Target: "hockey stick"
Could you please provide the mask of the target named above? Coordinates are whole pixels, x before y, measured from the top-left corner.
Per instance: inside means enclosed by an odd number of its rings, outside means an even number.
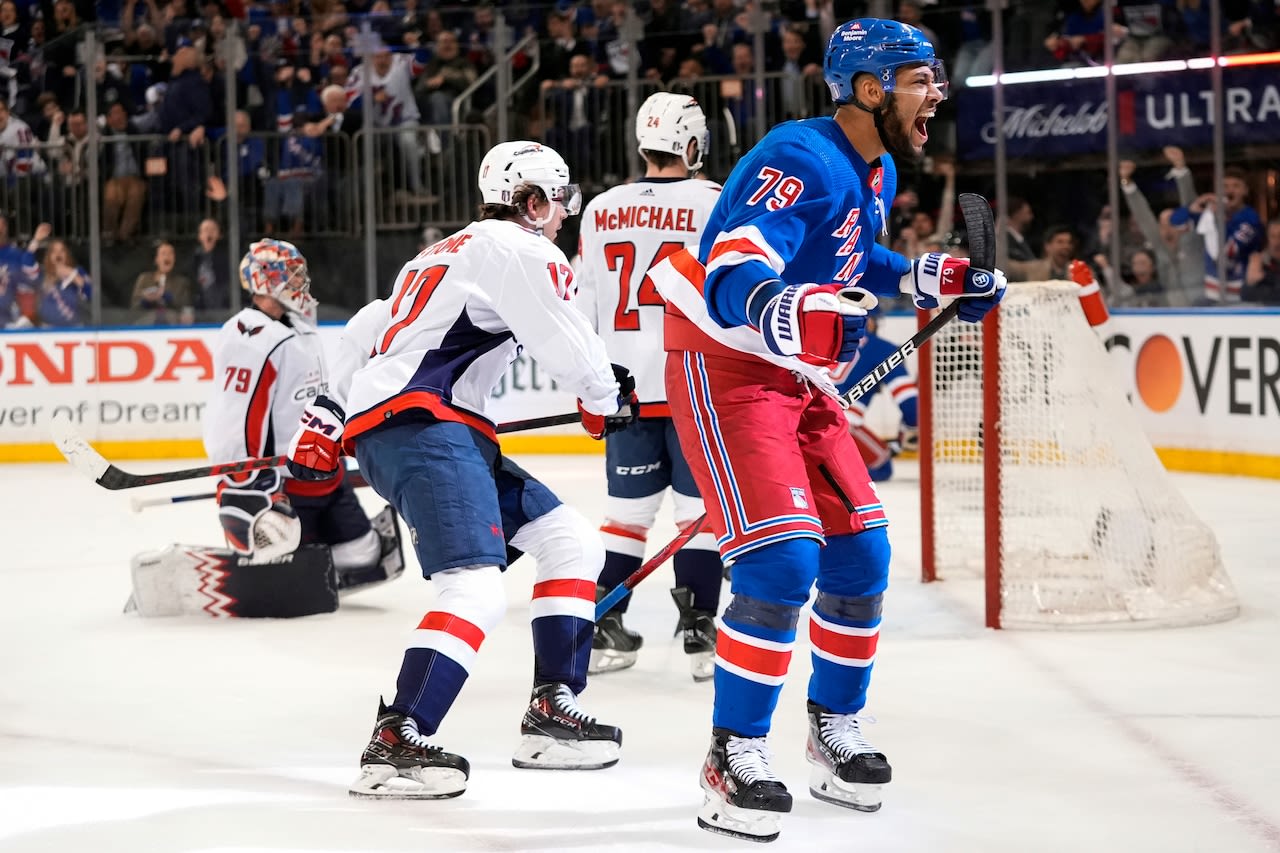
[[[169,496],[154,498],[144,498],[135,496],[130,499],[130,508],[135,514],[149,507],[162,506],[191,502],[210,500],[216,498],[217,492],[206,492],[193,494]],[[352,488],[366,488],[369,484],[357,470],[348,470],[346,481]]]
[[[841,405],[846,408],[867,394],[885,378],[889,372],[900,364],[956,316],[960,307],[960,299],[955,299],[912,337],[877,365],[856,385],[839,398]],[[963,193],[957,196],[968,235],[968,244],[972,263],[981,269],[993,270],[995,261],[995,231],[994,218],[989,202],[979,194]],[[707,520],[704,514],[620,585],[609,593],[597,604],[596,615],[597,620],[623,598],[642,580],[654,571],[686,543]]]
[[[50,420],[50,432],[58,449],[71,464],[102,487],[112,490],[119,490],[206,477],[249,472],[282,466],[288,458],[282,455],[249,459],[194,468],[149,474],[136,474],[125,471],[110,463],[89,444],[76,430],[69,417],[62,415]],[[578,422],[581,416],[576,413],[523,420],[497,425],[496,432],[500,434]]]
[[[706,515],[704,514],[682,529],[676,537],[616,587],[607,594],[597,603],[595,617],[597,621],[631,592],[634,587],[661,566],[687,543],[691,539],[700,532],[706,521]]]

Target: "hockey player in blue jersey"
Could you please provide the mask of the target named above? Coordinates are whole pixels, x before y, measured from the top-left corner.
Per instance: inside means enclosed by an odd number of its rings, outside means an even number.
[[[918,447],[918,394],[916,382],[901,361],[885,375],[884,379],[845,411],[850,433],[856,443],[873,483],[888,480],[893,476],[893,456],[900,450],[915,451]],[[881,337],[876,333],[881,313],[879,306],[868,310],[866,321],[866,334],[853,361],[831,372],[841,395],[848,391],[900,346]],[[866,423],[866,415],[871,402],[883,388],[900,411],[901,422],[895,447],[881,439]]]
[[[863,811],[875,811],[892,770],[884,754],[869,743],[861,728],[889,566],[887,519],[847,429],[829,370],[856,355],[874,293],[910,292],[919,307],[936,308],[941,298],[960,297],[960,319],[979,322],[1003,295],[1003,275],[937,252],[911,260],[876,243],[885,228],[897,180],[894,160],[921,158],[929,121],[946,94],[943,67],[921,31],[893,21],[858,18],[834,31],[824,58],[824,76],[836,106],[835,115],[778,125],[735,165],[695,250],[676,251],[649,272],[665,301],[666,388],[674,423],[724,561],[733,563],[732,598],[718,625],[711,744],[700,775],[705,798],[697,823],[707,830],[759,841],[774,840],[793,799],[772,766],[766,738],[795,643],[802,608],[818,585],[807,627],[813,654],[808,694],[810,790],[820,800]]]

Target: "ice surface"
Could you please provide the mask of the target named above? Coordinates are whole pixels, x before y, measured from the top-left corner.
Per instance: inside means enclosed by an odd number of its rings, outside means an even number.
[[[583,707],[625,730],[622,763],[608,771],[576,774],[513,770],[510,761],[532,672],[527,625],[530,566],[518,563],[507,573],[510,611],[481,651],[475,671],[436,741],[472,761],[471,788],[458,800],[410,803],[355,801],[346,796],[381,693],[391,696],[405,638],[432,602],[431,588],[411,568],[398,582],[347,601],[337,614],[294,621],[148,620],[123,615],[130,555],[174,542],[215,543],[221,535],[210,503],[128,511],[128,495],[97,488],[64,464],[0,466],[0,525],[7,551],[0,561],[0,851],[247,851],[726,850],[745,846],[696,829],[697,773],[708,738],[711,686],[693,684],[676,640],[669,568],[641,585],[627,621],[647,638],[636,669],[598,677],[583,696]],[[970,580],[919,585],[916,471],[906,465],[881,491],[890,513],[896,558],[869,710],[879,719],[869,736],[888,753],[896,771],[881,813],[859,814],[816,802],[806,792],[803,703],[809,656],[798,649],[770,739],[797,804],[771,851],[974,851],[1280,851],[1280,550],[1275,533],[1280,483],[1182,474],[1174,479],[1219,537],[1244,613],[1230,623],[1180,630],[1067,633],[991,632],[981,627],[979,586]],[[599,457],[531,456],[520,460],[596,521],[604,487]],[[147,495],[205,490],[208,480],[144,490]],[[665,517],[650,539],[654,550],[675,532]],[[128,470],[170,469],[174,463],[127,463]]]

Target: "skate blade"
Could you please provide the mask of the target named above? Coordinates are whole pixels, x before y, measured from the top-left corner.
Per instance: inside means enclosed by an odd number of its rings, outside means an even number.
[[[548,736],[525,734],[512,759],[513,766],[522,769],[573,770],[592,770],[605,769],[616,765],[620,758],[620,745],[613,741],[572,741],[556,739]]]
[[[695,682],[702,683],[713,679],[715,668],[715,651],[710,651],[691,653],[689,657],[690,669],[692,677]]]
[[[599,650],[593,649],[591,653],[588,669],[588,675],[594,675],[621,670],[634,666],[638,657],[638,653],[634,651],[629,652],[612,649],[603,649]]]
[[[462,771],[448,768],[422,768],[399,770],[389,765],[371,764],[362,766],[360,777],[349,787],[349,795],[355,798],[374,799],[445,799],[460,796],[466,789],[467,776]]]
[[[812,796],[819,800],[846,808],[868,813],[878,811],[882,804],[882,785],[844,782],[834,775],[829,768],[815,764],[811,771],[809,790]]]
[[[740,839],[763,843],[772,842],[779,837],[783,813],[759,810],[738,808],[726,802],[716,793],[706,790],[704,802],[698,813],[697,822],[699,827],[710,832]]]

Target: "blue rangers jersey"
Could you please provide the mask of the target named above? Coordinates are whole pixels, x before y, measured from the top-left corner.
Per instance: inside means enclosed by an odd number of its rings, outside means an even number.
[[[912,428],[918,427],[918,392],[916,382],[906,369],[905,363],[900,362],[886,374],[885,378],[847,408],[846,413],[854,423],[862,423],[872,400],[881,389],[886,389],[901,412],[903,425]],[[897,350],[899,346],[872,333],[868,333],[861,343],[857,356],[849,363],[841,365],[833,371],[833,378],[841,395],[847,392],[881,362]]]
[[[880,294],[898,294],[902,276],[910,271],[910,260],[875,242],[884,231],[896,186],[896,169],[887,154],[870,165],[857,153],[833,117],[781,123],[743,157],[727,181],[705,229],[696,256],[688,250],[671,255],[649,273],[654,284],[668,304],[667,349],[700,350],[699,337],[710,337],[714,342],[798,372],[829,393],[835,392],[826,369],[768,351],[759,332],[749,326],[746,301],[760,283],[775,280],[778,287],[808,283],[856,285]]]

